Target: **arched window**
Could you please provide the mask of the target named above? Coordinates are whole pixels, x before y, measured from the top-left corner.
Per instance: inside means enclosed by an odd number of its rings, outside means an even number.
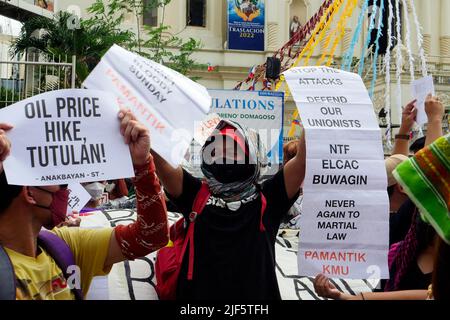
[[[289,8],[290,12],[289,35],[291,38],[295,32],[299,30],[307,21],[307,6],[304,0],[293,0]]]

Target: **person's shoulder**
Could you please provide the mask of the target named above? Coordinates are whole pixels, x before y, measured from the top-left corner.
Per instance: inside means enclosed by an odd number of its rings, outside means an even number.
[[[275,174],[268,176],[267,175],[262,183],[262,185],[269,183],[270,183],[277,180],[282,179],[284,180],[284,169],[282,166]]]
[[[93,237],[107,237],[111,235],[113,228],[104,228],[88,229],[77,227],[63,227],[59,228],[55,228],[50,231],[60,238],[69,243],[76,241],[84,240],[89,239]]]
[[[79,229],[81,229],[77,227],[75,228],[70,228],[66,226],[62,227],[57,227],[51,230],[50,232],[58,236],[58,237],[63,239],[68,237],[75,236],[79,233]]]
[[[403,219],[407,219],[412,216],[417,209],[417,208],[414,203],[411,199],[407,199],[400,207],[397,212],[396,214],[399,218]]]
[[[266,178],[261,184],[261,189],[265,196],[274,196],[278,195],[278,193],[283,191],[282,186],[284,186],[284,171],[282,167],[277,173],[271,176],[267,177]]]
[[[183,193],[197,193],[200,188],[202,184],[202,180],[201,179],[196,177],[183,168],[183,185],[187,188],[183,188]]]

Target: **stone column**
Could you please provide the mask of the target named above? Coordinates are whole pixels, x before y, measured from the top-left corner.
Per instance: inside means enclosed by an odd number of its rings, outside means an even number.
[[[278,50],[279,46],[278,39],[279,41],[279,26],[277,22],[268,22],[267,25],[267,50],[271,51],[275,51]]]
[[[279,47],[279,27],[280,29],[279,22],[281,17],[279,15],[279,9],[276,0],[265,0],[266,10],[266,34],[267,32],[266,41],[267,39],[266,49],[270,51],[276,51]]]
[[[431,18],[432,20],[431,6],[431,2],[429,1],[420,1],[420,5],[418,9],[419,18],[423,29],[423,37],[424,41],[423,44],[424,50],[426,55],[431,55],[431,43],[432,25]]]
[[[441,7],[440,11],[441,15],[441,24],[440,47],[440,51],[441,59],[448,61],[450,61],[450,20],[449,16],[450,8],[450,0],[441,0]]]

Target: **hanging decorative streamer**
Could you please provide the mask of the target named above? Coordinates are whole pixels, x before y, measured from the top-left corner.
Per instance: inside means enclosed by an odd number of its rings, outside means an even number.
[[[320,22],[316,27],[309,41],[292,66],[293,67],[297,66],[300,62],[306,52],[309,52],[307,57],[303,65],[308,65],[310,57],[318,43],[319,43],[330,26],[335,15],[339,10],[344,0],[337,0],[327,9]],[[276,87],[276,91],[280,90],[281,86],[285,81],[284,77],[282,76]],[[291,137],[295,134],[295,124],[293,123],[289,132],[288,136]],[[298,118],[298,111],[296,108],[292,116],[294,120]],[[289,96],[288,88],[286,88],[285,93],[285,97]],[[320,30],[320,32],[316,41],[316,35]]]
[[[299,115],[298,110],[296,107],[292,116],[293,121],[292,122],[290,130],[288,134],[288,137],[293,137],[295,135],[296,127]]]
[[[361,77],[364,69],[365,61],[365,57],[366,51],[367,51],[370,44],[372,31],[375,27],[376,10],[377,6],[378,0],[374,0],[374,3],[372,8],[375,8],[372,13],[370,19],[369,27],[368,31],[368,35],[362,50],[359,67],[359,74]]]
[[[401,75],[403,67],[403,59],[401,50],[402,46],[401,26],[400,13],[400,0],[395,0],[396,6],[396,37],[397,41],[396,62],[396,67],[397,89],[397,103],[395,107],[398,116],[400,116],[400,111],[402,103],[401,82]]]
[[[343,20],[342,17],[338,24],[338,29],[339,27],[340,31],[333,44],[333,46],[330,53],[329,52],[329,57],[326,63],[326,66],[330,66],[333,60],[334,54],[336,50],[338,45],[341,41],[345,34],[345,28],[348,22],[348,20],[352,15],[355,8],[357,6],[358,0],[350,0],[350,6],[345,9],[343,16]]]
[[[342,69],[346,71],[350,71],[354,50],[358,41],[361,32],[364,19],[366,12],[368,8],[368,0],[364,0],[364,1],[359,18],[358,23],[349,48],[343,57],[343,61],[341,66],[341,70]]]
[[[392,37],[393,34],[392,25],[394,14],[393,6],[392,2],[393,0],[388,0],[389,6],[388,25],[387,38],[388,40],[387,49],[384,60],[385,66],[386,79],[385,86],[385,102],[384,107],[386,115],[386,120],[387,126],[385,134],[386,140],[386,144],[389,150],[392,148],[391,137],[391,115],[390,117],[391,103],[390,89],[391,83],[391,69],[390,71],[391,59]]]
[[[296,58],[300,54],[302,46],[298,45],[307,38],[307,36],[311,34],[317,25],[320,21],[326,10],[330,7],[334,0],[325,0],[322,4],[318,11],[309,19],[307,23],[294,34],[288,42],[283,45],[273,56],[274,58],[278,57],[282,63],[282,72],[290,68],[291,64],[291,60]],[[264,77],[264,75],[266,68],[266,63],[258,66],[254,77],[258,80]],[[251,80],[248,76],[245,80],[238,82],[234,89],[239,91],[244,83],[248,84]],[[297,51],[293,53],[292,50],[297,47]],[[287,57],[286,61],[283,63],[285,57]]]
[[[254,67],[250,68],[248,78],[253,79],[254,79],[256,70],[256,66],[252,66]]]
[[[338,28],[336,27],[330,32],[328,34],[324,41],[324,44],[322,49],[323,53],[317,64],[318,65],[320,65],[322,60],[323,60],[327,53],[327,49],[328,49],[331,43],[331,39],[335,37],[336,33],[338,32]],[[349,1],[344,9],[345,11],[350,3],[350,1]]]
[[[307,66],[311,57],[314,52],[314,51],[317,46],[322,40],[326,33],[326,32],[330,27],[335,16],[339,10],[343,2],[343,0],[336,0],[336,1],[330,8],[330,14],[329,18],[325,23],[316,41],[313,35],[310,40],[312,43],[309,49],[310,50],[303,50],[308,53],[303,64],[303,65]],[[294,64],[293,66],[297,66],[300,63],[301,59],[298,59]],[[320,25],[319,28],[320,30]]]
[[[248,91],[254,91],[256,86],[256,78],[253,78],[252,84],[251,85],[248,89]]]
[[[331,40],[335,35],[338,29],[336,28],[334,28],[331,32],[330,31],[324,41],[324,44],[322,49],[323,53],[317,64],[318,65],[320,65],[321,61],[324,57],[326,54],[331,42]]]
[[[410,70],[410,76],[412,81],[415,80],[414,59],[412,52],[411,45],[411,35],[410,24],[408,8],[406,0],[402,0],[404,12],[404,16],[406,28],[406,35],[405,33],[407,51],[409,60]]]
[[[337,1],[332,3],[325,11],[325,12],[321,17],[320,22],[316,26],[306,46],[298,56],[296,60],[291,67],[297,66],[302,59],[305,53],[310,51],[314,42],[315,42],[316,36],[320,30],[321,34],[325,31],[325,27],[329,24],[333,14],[337,7],[337,10],[342,3],[342,0]],[[276,86],[275,91],[279,91],[282,85],[285,81],[284,76],[281,76]],[[285,91],[285,98],[289,93]]]
[[[272,85],[271,80],[270,80],[266,78],[264,78],[263,81],[263,87],[262,91],[267,90],[271,91],[272,87]]]
[[[376,81],[377,79],[377,70],[378,72],[377,65],[379,52],[380,48],[380,44],[379,43],[382,33],[383,24],[383,20],[385,5],[385,1],[381,0],[381,2],[379,10],[379,19],[377,27],[378,29],[375,44],[375,51],[373,61],[373,75],[371,84],[371,88],[369,94],[372,99],[374,93]]]
[[[282,72],[299,64],[304,59],[303,65],[307,65],[318,44],[326,37],[324,41],[324,51],[316,64],[322,64],[326,59],[326,66],[331,65],[335,51],[345,34],[345,27],[359,0],[348,0],[343,13],[336,27],[327,35],[334,17],[339,10],[345,0],[326,0],[322,5],[319,11],[310,19],[308,23],[295,34],[274,56],[279,55],[281,62],[286,55],[288,59],[282,66]],[[401,77],[404,61],[401,50],[403,43],[401,35],[401,23],[400,19],[401,11],[400,6],[403,2],[406,28],[406,43],[410,65],[410,74],[414,80],[414,58],[412,54],[410,37],[411,33],[407,4],[406,0],[389,0],[388,32],[387,36],[388,42],[387,50],[384,60],[384,67],[386,74],[386,82],[385,105],[387,128],[385,135],[388,148],[392,148],[391,137],[391,72],[391,53],[395,28],[393,28],[394,10],[392,1],[396,1],[396,28],[397,48],[396,54],[397,100],[396,111],[402,106],[401,86]],[[353,55],[361,33],[365,15],[368,9],[368,0],[363,0],[360,16],[349,48],[343,56],[342,69],[350,70],[353,59]],[[382,36],[384,1],[380,0],[378,27],[375,44],[375,50],[373,62],[373,73],[370,96],[373,97],[378,72],[377,65],[380,47],[380,40]],[[422,68],[422,75],[426,76],[428,72],[423,44],[423,37],[415,6],[414,0],[409,0],[416,28],[418,45]],[[250,72],[249,76],[245,83],[251,82],[250,90],[255,90],[256,83],[262,78],[263,90],[270,90],[270,83],[264,78],[265,64],[257,67],[255,72]],[[376,15],[372,14],[369,26],[369,36],[364,45],[359,68],[360,73],[364,68],[365,53],[368,48],[372,31],[376,24]],[[290,137],[294,135],[299,111],[295,110],[289,135]],[[309,34],[311,35],[304,48],[292,53],[294,45],[301,49],[300,41]],[[275,90],[279,91],[284,81],[282,75],[276,83]],[[289,67],[290,59],[296,59],[294,63]],[[244,81],[236,86],[237,90],[241,88]],[[285,88],[287,96],[289,95],[288,88]],[[333,44],[330,50],[330,45],[333,38]],[[378,0],[375,0],[375,8]]]
[[[416,29],[419,52],[419,55],[421,59],[422,72],[422,76],[425,77],[428,75],[426,59],[424,50],[423,45],[423,37],[421,29],[421,26],[419,22],[416,10],[414,0],[410,0],[410,4],[412,9],[412,12]]]
[[[329,15],[325,14],[326,17],[329,17],[326,22],[321,21],[321,24],[319,24],[318,28],[311,37],[311,38],[307,45],[303,51],[295,62],[292,67],[294,67],[298,65],[304,53],[308,51],[310,52],[307,57],[305,61],[304,65],[308,65],[310,57],[314,51],[315,48],[322,38],[328,28],[331,24],[334,16],[339,10],[343,2],[342,1],[338,1],[331,6],[329,11]],[[295,133],[295,124],[291,124],[291,128],[288,134],[289,137],[292,137]],[[322,28],[319,38],[315,41],[315,33]],[[298,119],[298,110],[296,109],[293,115],[293,119]],[[284,83],[284,76],[280,82],[277,86],[277,91],[283,81]],[[287,93],[284,94],[287,96]]]
[[[345,33],[345,28],[347,24],[348,20],[352,15],[353,11],[357,4],[358,0],[348,0],[346,5],[342,16],[333,32],[329,35],[326,41],[325,46],[327,48],[329,47],[329,43],[331,40],[331,36],[335,36],[333,44],[329,52],[328,53],[325,49],[322,55],[318,61],[316,65],[322,65],[323,61],[325,60],[327,56],[329,57],[327,60],[326,65],[329,66],[331,65],[334,55],[338,45],[341,41]]]

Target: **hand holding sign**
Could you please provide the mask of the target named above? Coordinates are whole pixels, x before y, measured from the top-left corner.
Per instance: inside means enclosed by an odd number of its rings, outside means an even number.
[[[416,104],[417,100],[413,100],[404,107],[402,114],[402,120],[401,122],[400,133],[409,134],[409,133],[412,129],[416,120],[417,114],[417,109],[415,106],[415,102]]]
[[[147,161],[150,155],[150,139],[149,130],[142,124],[136,120],[136,118],[132,112],[128,110],[121,110],[119,113],[119,119],[121,119],[121,123],[120,127],[121,133],[124,137],[125,143],[129,145],[130,150],[133,164],[135,166],[139,166],[144,165]]]
[[[117,118],[119,107],[116,101],[107,93],[100,91],[72,89],[74,90],[58,90],[38,95],[27,99],[0,110],[0,118],[15,127],[7,132],[8,138],[11,142],[11,154],[4,162],[4,168],[9,184],[38,186],[66,184],[70,182],[85,182],[133,177],[134,173],[128,146],[124,143],[119,130],[120,124]]]
[[[342,294],[329,280],[329,278],[322,274],[318,274],[315,278],[313,282],[315,291],[320,297],[332,299],[336,300],[340,299]]]
[[[425,111],[427,115],[428,119],[428,123],[430,123],[438,121],[442,121],[443,116],[445,112],[444,105],[440,102],[438,97],[433,96],[429,94],[426,99],[425,104]]]
[[[211,105],[211,98],[205,88],[186,77],[162,65],[114,45],[105,55],[83,84],[87,88],[107,91],[111,93],[121,108],[132,110],[139,121],[150,130],[152,137],[152,148],[156,152],[174,167],[181,165],[194,134],[194,124],[202,120],[207,114]]]
[[[363,81],[359,75],[326,67],[297,67],[284,72],[287,83],[298,108],[305,131],[306,144],[308,148],[306,162],[307,171],[304,184],[303,215],[301,221],[301,234],[298,255],[299,275],[314,276],[319,273],[329,277],[362,279],[368,277],[366,270],[371,265],[380,265],[380,274],[383,278],[388,276],[387,258],[389,225],[387,220],[389,207],[387,192],[387,181],[380,130],[374,111],[373,105]],[[326,279],[322,277],[320,286],[326,294],[332,292],[334,288],[327,286]],[[410,123],[414,116],[413,105],[407,107],[406,121]],[[286,185],[292,175],[287,174]],[[296,157],[305,152],[301,150]],[[289,164],[285,165],[285,173]]]
[[[426,123],[426,113],[424,109],[425,107],[425,102],[428,94],[435,95],[435,91],[434,87],[433,78],[432,76],[429,76],[413,81],[411,85],[411,89],[413,97],[418,101],[416,105],[418,110],[417,119],[417,124],[422,125]]]

